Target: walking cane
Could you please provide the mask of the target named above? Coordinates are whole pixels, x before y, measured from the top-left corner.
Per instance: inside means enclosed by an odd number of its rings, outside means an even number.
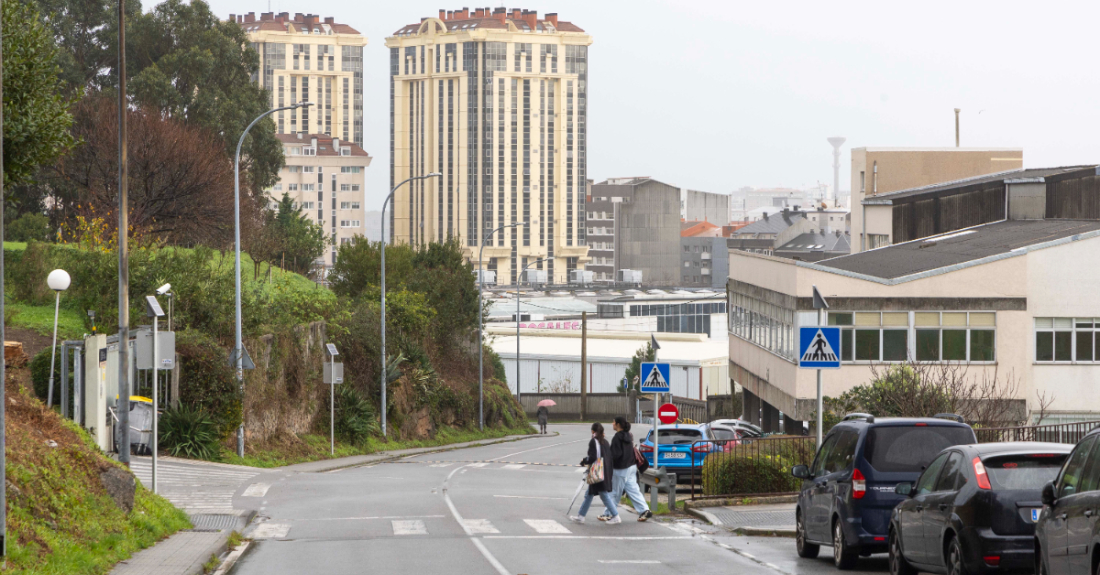
[[[573,505],[580,492],[584,488],[586,484],[586,479],[582,478],[578,487],[572,499],[568,509],[565,516],[569,516]]]

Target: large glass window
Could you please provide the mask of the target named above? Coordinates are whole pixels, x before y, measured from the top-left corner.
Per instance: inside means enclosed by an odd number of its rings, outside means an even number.
[[[1100,362],[1100,326],[1100,318],[1051,318],[1035,318],[1035,362],[1094,363]]]
[[[995,312],[876,312],[829,312],[828,324],[841,327],[841,361],[905,361],[911,357],[922,362],[955,361],[988,362],[995,360]]]

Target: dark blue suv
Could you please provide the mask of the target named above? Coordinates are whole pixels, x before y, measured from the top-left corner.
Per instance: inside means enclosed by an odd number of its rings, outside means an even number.
[[[905,497],[894,492],[899,483],[916,481],[926,466],[944,449],[951,446],[976,443],[975,431],[954,414],[941,414],[931,418],[900,418],[878,419],[868,414],[849,414],[825,436],[811,466],[797,466],[792,469],[793,476],[804,479],[796,509],[796,545],[800,557],[812,558],[817,556],[821,545],[832,546],[836,568],[847,570],[854,567],[858,557],[887,552],[891,512]]]

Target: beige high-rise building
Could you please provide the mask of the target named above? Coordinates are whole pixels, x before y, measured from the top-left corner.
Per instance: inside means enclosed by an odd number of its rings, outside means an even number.
[[[1023,168],[1023,150],[1018,148],[922,148],[862,147],[851,149],[851,211],[852,253],[890,244],[889,229],[892,223],[867,213],[861,202],[882,194]]]
[[[251,11],[246,15],[230,15],[230,20],[241,25],[260,57],[260,70],[253,80],[269,91],[271,108],[287,106],[296,102],[308,101],[315,103],[312,107],[277,112],[274,116],[278,134],[324,134],[363,146],[363,52],[368,40],[352,27],[334,22],[332,16],[320,20],[317,15],[296,13],[292,19],[289,13],[261,13],[259,21]]]
[[[484,237],[484,268],[496,271],[498,283],[514,283],[525,265],[538,259],[553,258],[531,268],[547,270],[552,282],[565,283],[569,271],[583,268],[588,259],[585,233],[588,49],[593,40],[582,29],[549,13],[540,18],[536,11],[498,8],[465,9],[453,11],[440,10],[438,15],[401,28],[384,42],[390,50],[391,98],[391,183],[438,171],[443,177],[411,182],[401,187],[394,196],[388,233],[392,241],[418,245],[458,238],[471,262],[476,259]],[[492,234],[492,230],[516,222],[531,223]]]

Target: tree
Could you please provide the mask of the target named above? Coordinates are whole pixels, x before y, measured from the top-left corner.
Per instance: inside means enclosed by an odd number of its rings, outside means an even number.
[[[625,387],[620,383],[617,390],[621,393],[624,393],[629,390],[640,390],[640,380],[641,364],[644,362],[654,362],[656,359],[656,351],[650,342],[646,342],[645,346],[639,349],[632,358],[630,364],[625,373],[625,377],[627,380],[627,386]]]
[[[36,0],[38,10],[45,25],[49,27],[59,48],[56,59],[59,68],[59,77],[65,85],[67,93],[77,97],[83,92],[96,91],[113,85],[115,81],[114,68],[117,63],[117,5],[112,2],[61,0]],[[126,0],[127,21],[131,22],[142,11],[139,0]]]
[[[5,232],[5,241],[24,242],[33,240],[38,241],[49,241],[51,233],[49,218],[43,214],[26,213],[7,225]]]
[[[278,207],[270,217],[267,231],[273,236],[270,241],[273,248],[273,260],[277,260],[287,269],[307,276],[313,266],[314,261],[322,257],[329,242],[321,226],[314,223],[295,206],[289,195],[284,193]]]
[[[30,180],[38,166],[51,162],[73,144],[73,138],[67,131],[73,120],[68,110],[70,102],[60,94],[63,85],[58,77],[59,69],[56,63],[58,50],[53,41],[50,30],[43,24],[32,5],[19,2],[2,2],[3,46],[4,60],[2,70],[4,116],[3,177],[7,185],[15,185]]]
[[[202,244],[217,247],[228,245],[232,238],[233,226],[232,167],[213,134],[171,118],[163,118],[156,110],[140,109],[128,112],[129,146],[129,192],[130,222],[136,229],[180,245]],[[118,154],[117,149],[117,105],[113,99],[102,96],[89,96],[74,108],[76,119],[72,134],[84,141],[44,174],[44,179],[69,224],[79,215],[95,214],[115,222],[108,215],[117,207]],[[250,198],[242,198],[242,213],[257,209]]]

